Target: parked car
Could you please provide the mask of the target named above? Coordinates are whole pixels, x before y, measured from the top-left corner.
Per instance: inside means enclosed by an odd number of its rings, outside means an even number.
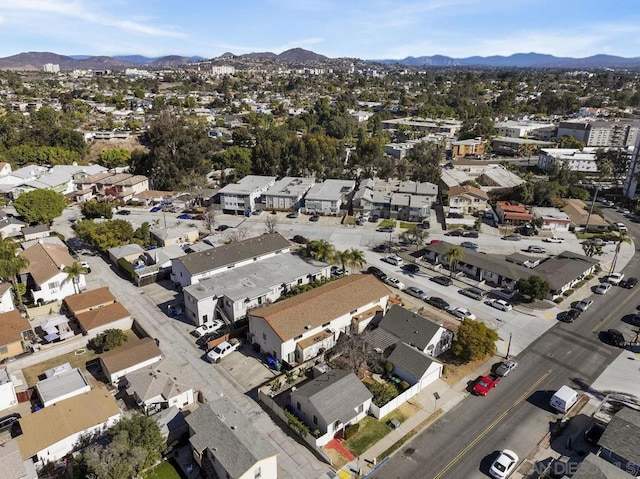
[[[403,265],[402,268],[405,272],[406,271],[411,274],[415,274],[420,272],[420,268],[418,265],[411,263],[409,264]]]
[[[160,206],[155,206],[150,209],[150,212],[154,213],[162,211],[162,207]]]
[[[487,376],[484,376],[474,385],[473,390],[474,393],[481,396],[484,396],[500,382],[501,377],[495,374],[491,374]]]
[[[381,261],[391,264],[395,266],[403,266],[403,259],[397,256],[388,256],[386,257],[381,258]]]
[[[587,299],[585,299],[580,301],[576,304],[575,308],[583,312],[587,310],[593,303],[593,300]]]
[[[295,212],[291,212],[286,215],[286,218],[293,219],[297,218],[299,215],[297,211],[293,211]]]
[[[340,268],[339,267],[334,265],[335,266],[331,266],[330,271],[331,276],[334,277],[340,276],[345,274],[345,273],[344,269]]]
[[[624,336],[619,330],[614,329],[610,329],[602,332],[602,339],[609,344],[620,347],[624,347],[626,343]]]
[[[518,363],[514,360],[507,360],[503,362],[496,368],[495,374],[502,377],[505,377],[512,371],[517,368]]]
[[[461,307],[455,307],[457,308],[450,309],[449,312],[454,316],[459,319],[464,320],[468,319],[475,320],[477,319],[475,315],[469,310],[465,308]]]
[[[377,232],[392,233],[394,230],[395,229],[391,226],[383,226],[385,227],[380,227],[376,229]]]
[[[178,219],[187,220],[191,220],[192,218],[193,217],[189,214],[184,213],[177,216]]]
[[[575,321],[580,315],[582,311],[577,309],[572,308],[572,309],[562,313],[560,317],[560,318],[563,322],[567,322],[570,323]]]
[[[513,309],[512,305],[506,301],[501,299],[490,299],[485,303],[493,307],[502,311],[509,311]]]
[[[91,273],[91,269],[89,263],[86,261],[81,261],[80,264],[86,271],[87,273]]]
[[[379,215],[373,215],[369,218],[369,222],[374,222],[374,223],[380,220]]]
[[[627,289],[633,289],[638,283],[638,279],[634,277],[630,277],[620,283],[620,286]]]
[[[295,235],[292,239],[292,241],[298,244],[306,244],[308,241],[304,236],[300,235]]]
[[[446,276],[437,276],[431,278],[431,281],[444,286],[450,286],[452,283],[452,279]]]
[[[608,283],[610,283],[614,285],[620,285],[624,277],[624,273],[612,273],[605,278]]]
[[[539,253],[541,254],[546,252],[547,251],[543,248],[539,246],[535,245],[530,245],[527,249],[526,251],[532,253]]]
[[[314,215],[309,218],[309,221],[314,222],[318,222],[320,220],[320,216],[318,215]]]
[[[450,305],[446,301],[439,297],[432,296],[427,299],[426,302],[431,305],[439,309],[446,310],[450,308]]]
[[[213,321],[207,322],[195,329],[194,334],[198,338],[204,335],[218,330],[224,326],[224,322],[222,320],[214,319]]]
[[[224,224],[220,224],[216,229],[216,231],[222,232],[230,228],[230,226]]]
[[[242,342],[239,338],[235,338],[223,342],[217,345],[207,353],[207,359],[212,363],[216,363],[226,356],[235,351],[241,346]]]
[[[403,282],[398,279],[394,277],[387,276],[384,280],[387,284],[400,290],[404,290],[405,286]]]
[[[389,249],[387,244],[380,244],[380,245],[376,245],[372,250],[379,253],[385,252]]]
[[[593,424],[585,431],[584,436],[585,442],[593,446],[597,446],[599,441],[603,434],[607,426],[597,422]]]
[[[367,269],[367,273],[370,274],[383,281],[388,276],[383,271],[378,268],[374,266],[372,266]]]
[[[407,288],[406,287],[405,292],[408,294],[414,297],[422,300],[425,301],[428,299],[428,295],[422,290],[417,287],[411,286]]]
[[[452,230],[445,233],[446,236],[459,237],[464,235],[464,232],[465,231],[457,229],[459,230]]]
[[[464,217],[464,215],[460,213],[454,212],[449,212],[447,216],[448,218],[459,219],[463,219]]]
[[[21,414],[17,413],[14,413],[7,415],[0,418],[0,432],[4,432],[10,430],[17,421],[21,418]]]
[[[560,237],[554,236],[551,237],[543,239],[544,242],[553,243],[562,243],[564,240],[565,239]]]
[[[468,232],[464,232],[462,236],[468,238],[477,238],[479,237],[479,233],[476,231],[466,231]]]
[[[503,236],[502,237],[501,239],[508,241],[519,241],[521,240],[521,236],[516,234],[512,234]]]
[[[607,282],[602,282],[604,283],[601,283],[596,287],[594,292],[597,294],[601,294],[602,295],[606,294],[611,290],[612,286],[612,284]]]
[[[475,242],[463,241],[461,244],[461,246],[465,248],[470,249],[476,250],[478,248],[478,244],[474,243]]]
[[[465,288],[458,291],[459,293],[463,295],[479,301],[483,300],[486,296],[486,292],[483,290],[478,288],[472,287],[468,287],[470,288]]]
[[[514,231],[519,234],[523,236],[533,236],[538,235],[538,231],[536,228],[523,226],[523,227],[516,228]]]
[[[519,461],[519,459],[515,452],[505,449],[500,453],[491,466],[489,470],[491,476],[497,479],[506,479],[515,469]]]
[[[118,210],[117,213],[119,215],[130,215],[132,211],[124,209],[122,210]]]
[[[261,214],[262,212],[262,210],[260,209],[259,209],[252,211],[251,215],[257,216]]]

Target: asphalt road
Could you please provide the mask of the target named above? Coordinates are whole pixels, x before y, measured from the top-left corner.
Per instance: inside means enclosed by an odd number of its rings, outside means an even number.
[[[468,396],[454,408],[407,444],[373,474],[376,478],[401,478],[468,479],[488,477],[488,470],[498,451],[507,448],[514,450],[522,459],[528,456],[559,416],[549,406],[550,395],[564,384],[582,390],[589,390],[589,386],[620,353],[620,349],[603,343],[599,338],[598,332],[611,328],[621,329],[632,340],[630,325],[621,322],[621,317],[633,313],[640,302],[640,289],[630,290],[614,287],[606,296],[596,299],[593,306],[573,323],[558,323],[526,348],[517,358],[520,366],[485,397]],[[606,215],[609,219],[626,223],[636,245],[640,243],[640,226],[630,222],[615,212],[607,210]],[[640,259],[637,255],[622,271],[627,276],[640,276]]]

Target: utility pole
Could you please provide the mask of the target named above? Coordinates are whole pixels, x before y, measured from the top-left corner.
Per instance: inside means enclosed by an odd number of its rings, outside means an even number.
[[[585,226],[585,231],[583,232],[587,233],[589,224],[590,218],[592,214],[597,196],[600,186],[596,184],[596,189],[591,204],[587,218]]]
[[[510,353],[511,344],[512,340],[512,332],[511,334],[510,332],[509,337],[508,347],[505,359],[509,359]]]

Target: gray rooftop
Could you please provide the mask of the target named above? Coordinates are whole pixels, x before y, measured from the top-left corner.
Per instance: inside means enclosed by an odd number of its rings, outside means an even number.
[[[41,381],[36,384],[36,388],[39,396],[43,402],[47,402],[76,391],[81,392],[80,390],[90,385],[87,380],[79,369],[75,368],[70,371],[63,373]]]
[[[206,403],[186,417],[186,421],[194,432],[190,439],[193,449],[199,452],[209,449],[217,460],[232,477],[240,477],[244,474],[259,461],[276,455],[277,452],[266,438],[262,438],[246,416],[225,398],[220,398],[212,402]]]
[[[46,232],[50,231],[49,226],[45,224],[37,224],[39,225],[31,226],[25,226],[22,230],[22,234],[24,235],[40,233]]]
[[[438,188],[435,184],[427,182],[403,181],[401,181],[397,190],[398,193],[406,193],[410,194],[419,195],[436,196],[438,193]]]
[[[291,396],[293,402],[295,397],[303,397],[309,401],[328,425],[338,420],[344,423],[352,419],[356,414],[356,408],[372,397],[371,393],[353,372],[335,369],[323,374],[299,387]]]
[[[442,326],[434,321],[410,311],[398,305],[394,305],[387,313],[380,322],[378,327],[387,331],[398,337],[402,341],[419,349],[424,350]]]
[[[623,458],[636,464],[640,464],[640,411],[625,407],[615,414],[607,426],[601,438],[598,443],[601,447],[608,449]]]
[[[173,377],[164,369],[162,362],[125,375],[130,384],[127,388],[127,392],[130,396],[136,393],[140,400],[145,401],[161,396],[167,400],[193,388],[189,386],[183,385],[177,382],[177,378]]]
[[[308,190],[306,198],[308,200],[328,200],[337,201],[341,199],[355,189],[355,180],[348,180],[328,179],[321,183],[317,183]]]
[[[392,353],[388,356],[387,360],[400,369],[410,375],[417,380],[421,379],[433,363],[439,363],[436,360],[413,347],[403,342],[399,342],[396,346]]]
[[[198,229],[195,225],[193,226],[186,224],[181,224],[179,223],[169,227],[160,227],[150,228],[150,233],[159,239],[164,240],[183,237],[183,235],[187,235],[194,232],[198,233]]]
[[[274,184],[277,178],[273,176],[265,176],[247,175],[238,182],[227,185],[219,191],[219,194],[228,194],[247,195],[259,190],[263,190]]]
[[[256,257],[290,248],[290,242],[278,233],[271,233],[241,241],[220,246],[213,249],[187,255],[173,261],[182,263],[186,270],[193,275],[210,271],[227,266]]]
[[[136,254],[142,254],[146,251],[141,246],[135,243],[132,243],[127,245],[115,247],[108,250],[108,253],[113,256],[116,260],[124,257]]]
[[[313,178],[291,177],[285,177],[280,180],[276,181],[275,184],[268,188],[264,195],[269,196],[279,197],[300,198],[314,185],[315,181]]]
[[[183,291],[200,300],[217,295],[223,295],[235,301],[247,298],[255,298],[267,294],[277,286],[311,274],[316,274],[329,266],[325,263],[309,261],[291,253],[281,255],[227,270],[209,278],[202,279],[198,284],[187,286]]]
[[[634,476],[602,458],[591,453],[589,453],[585,458],[575,473],[573,474],[572,479],[633,479]]]

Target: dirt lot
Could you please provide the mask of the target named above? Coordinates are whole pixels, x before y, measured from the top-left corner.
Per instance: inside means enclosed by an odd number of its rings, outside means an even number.
[[[140,143],[137,136],[133,136],[126,140],[93,140],[90,146],[90,151],[86,158],[86,161],[91,162],[95,162],[102,151],[113,149],[126,149],[130,150],[141,149],[146,151],[148,149]]]

